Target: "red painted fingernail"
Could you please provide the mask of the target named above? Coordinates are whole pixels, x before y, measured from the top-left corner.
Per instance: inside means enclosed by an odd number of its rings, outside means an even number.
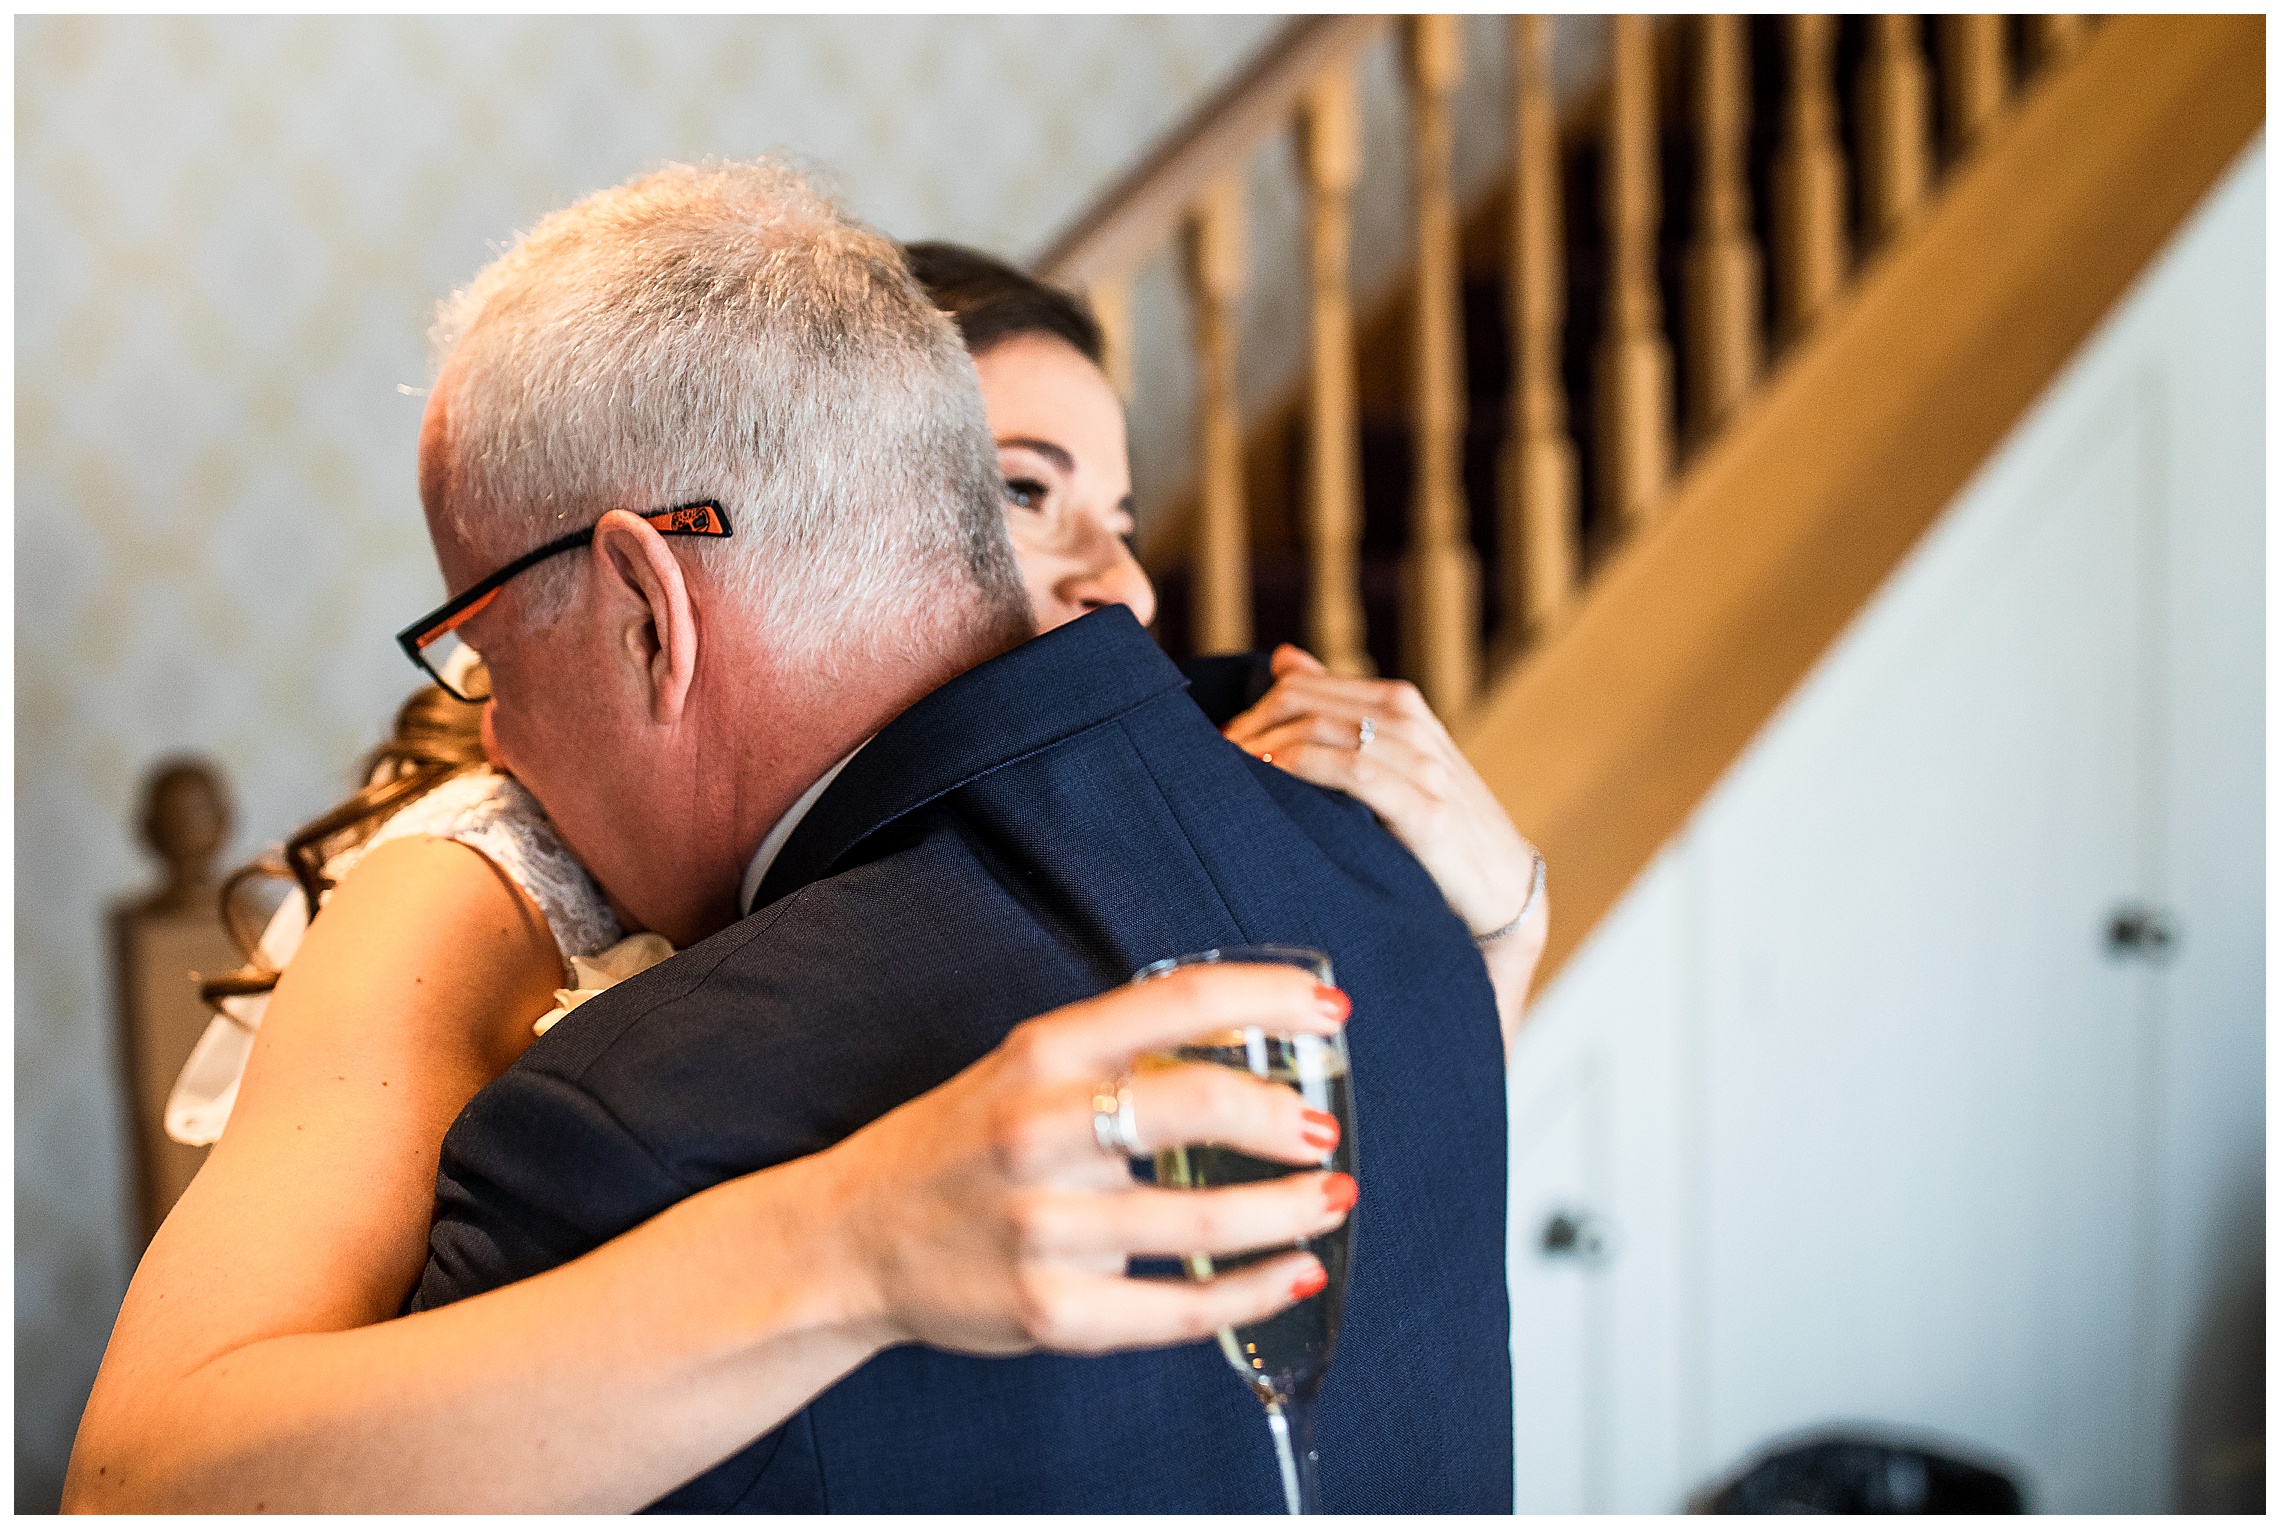
[[[1325,1202],[1329,1210],[1342,1213],[1351,1210],[1358,1200],[1358,1182],[1349,1174],[1337,1173],[1329,1176],[1324,1183]]]
[[[1334,986],[1317,983],[1314,995],[1318,1003],[1329,1017],[1343,1022],[1351,1013],[1351,1002],[1347,995]]]
[[[1335,1147],[1341,1134],[1339,1123],[1331,1113],[1308,1109],[1301,1112],[1305,1124],[1301,1137],[1310,1147],[1326,1153]]]
[[[1295,1280],[1290,1288],[1293,1299],[1304,1299],[1320,1292],[1326,1287],[1328,1280],[1327,1272],[1318,1265]]]

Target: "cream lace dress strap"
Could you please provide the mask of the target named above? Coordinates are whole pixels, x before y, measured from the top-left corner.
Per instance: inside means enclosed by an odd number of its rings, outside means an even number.
[[[336,881],[367,853],[392,839],[420,834],[454,840],[477,850],[512,877],[532,898],[550,926],[567,976],[573,957],[590,956],[615,943],[624,933],[595,882],[563,842],[535,798],[513,778],[484,768],[458,775],[406,805],[365,842],[335,858],[326,869]]]
[[[596,884],[562,841],[536,800],[513,778],[482,768],[455,776],[406,805],[365,842],[329,861],[326,872],[336,880],[380,843],[412,835],[429,835],[462,842],[486,856],[528,893],[546,920],[561,955],[566,980],[573,989],[582,985],[576,962],[610,949],[624,933]],[[269,997],[263,994],[222,1000],[223,1015],[213,1020],[185,1065],[168,1100],[164,1123],[169,1137],[193,1146],[217,1141],[231,1111]],[[296,952],[307,926],[304,899],[289,894],[264,931],[259,950],[269,965],[283,971]]]

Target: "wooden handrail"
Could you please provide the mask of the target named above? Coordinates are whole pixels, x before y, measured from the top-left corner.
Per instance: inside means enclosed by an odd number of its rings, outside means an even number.
[[[1241,170],[1252,150],[1267,137],[1286,130],[1318,77],[1359,50],[1386,24],[1379,14],[1312,17],[1290,22],[1252,65],[1192,113],[1183,126],[1105,194],[1032,264],[1042,279],[1077,291],[1089,290],[1097,281],[1124,278],[1139,261],[1177,234],[1190,208],[1219,180]]]

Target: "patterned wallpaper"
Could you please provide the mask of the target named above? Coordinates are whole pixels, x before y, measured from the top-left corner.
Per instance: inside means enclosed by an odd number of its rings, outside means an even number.
[[[162,754],[193,749],[220,759],[237,797],[234,861],[331,802],[413,678],[388,636],[440,592],[416,508],[413,456],[431,304],[540,213],[660,159],[790,149],[822,167],[853,210],[899,237],[951,237],[1027,257],[1272,32],[1273,17],[1128,18],[33,19],[16,23],[16,1507],[52,1509],[80,1407],[129,1270],[127,1159],[114,1072],[101,910],[148,877],[128,832],[140,776]]]

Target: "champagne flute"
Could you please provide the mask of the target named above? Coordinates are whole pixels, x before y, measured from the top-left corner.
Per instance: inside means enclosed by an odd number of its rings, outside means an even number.
[[[1321,1512],[1314,1424],[1316,1399],[1336,1343],[1353,1249],[1354,1225],[1350,1216],[1335,1229],[1294,1245],[1316,1255],[1328,1279],[1323,1289],[1259,1323],[1218,1332],[1222,1353],[1265,1406],[1291,1514]],[[1142,1068],[1201,1062],[1229,1067],[1295,1089],[1312,1108],[1333,1114],[1339,1125],[1338,1144],[1313,1167],[1355,1173],[1355,1132],[1349,1063],[1343,1035],[1272,1032],[1251,1026],[1138,1059]],[[1201,1188],[1269,1180],[1313,1169],[1254,1157],[1209,1144],[1168,1148],[1155,1155],[1156,1182],[1166,1187]],[[1333,984],[1332,963],[1320,952],[1298,947],[1250,946],[1218,949],[1156,962],[1136,972],[1135,981],[1147,981],[1188,965],[1225,962],[1288,964],[1306,969],[1325,985]],[[1219,1269],[1235,1269],[1284,1252],[1279,1246],[1236,1255],[1185,1254],[1182,1261],[1191,1279],[1208,1281]]]

